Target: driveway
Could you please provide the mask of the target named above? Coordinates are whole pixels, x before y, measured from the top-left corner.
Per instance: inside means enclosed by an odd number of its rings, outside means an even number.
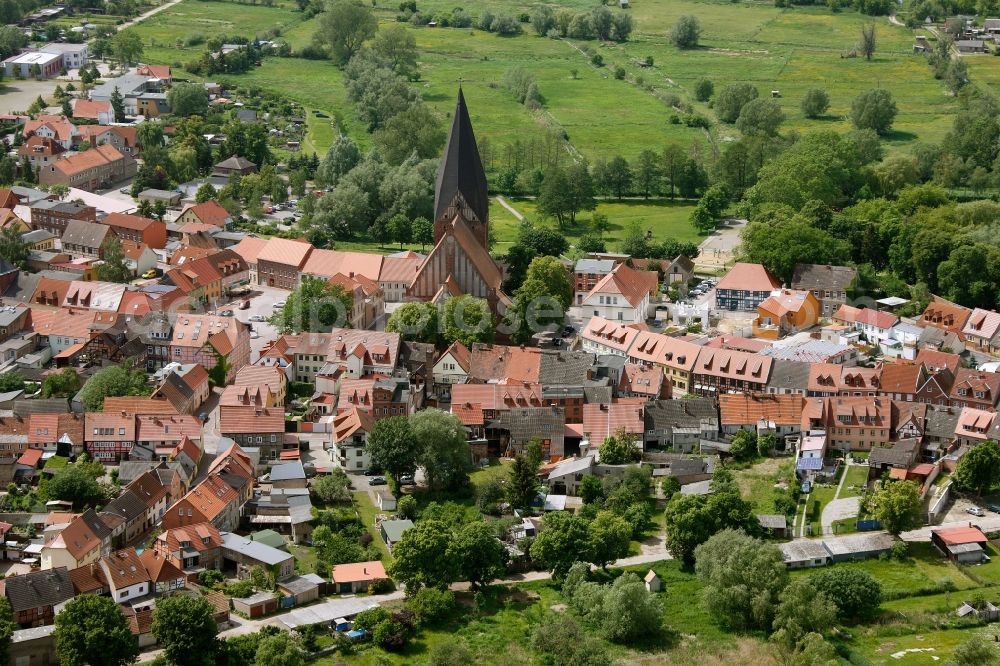
[[[849,498],[834,499],[825,506],[821,518],[822,529],[824,535],[833,535],[833,523],[838,520],[857,518],[860,506],[860,497],[851,497]]]
[[[700,255],[695,259],[696,270],[702,270],[715,271],[725,267],[727,263],[734,259],[735,251],[740,241],[740,233],[747,224],[747,220],[731,219],[726,222],[699,244]]]
[[[221,304],[219,309],[232,308],[237,319],[249,325],[258,333],[259,337],[251,339],[251,363],[255,362],[260,356],[261,350],[267,342],[277,338],[278,334],[275,328],[266,321],[262,322],[250,321],[251,316],[262,316],[268,319],[275,313],[274,303],[286,300],[291,292],[271,287],[254,286],[248,296],[240,296],[233,299],[227,306]],[[245,310],[238,309],[239,303],[249,296],[250,308]]]

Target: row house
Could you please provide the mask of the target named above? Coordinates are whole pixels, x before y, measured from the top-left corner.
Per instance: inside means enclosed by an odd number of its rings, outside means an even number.
[[[40,115],[36,119],[26,121],[22,128],[22,135],[24,139],[29,139],[33,136],[43,137],[57,141],[64,149],[70,150],[78,140],[79,128],[63,115]]]
[[[499,450],[509,457],[523,454],[532,440],[540,443],[544,460],[551,462],[563,459],[567,453],[565,443],[567,432],[565,411],[559,407],[547,406],[545,407],[521,407],[502,412],[497,420],[490,424],[490,430],[499,433]]]
[[[381,269],[385,258],[380,255],[372,253],[350,252],[313,248],[309,254],[301,270],[299,278],[300,283],[307,276],[327,281],[338,275],[347,276],[351,278],[362,278],[380,285],[381,279]],[[415,270],[411,277],[416,274]]]
[[[85,433],[84,438],[87,450],[94,459],[104,463],[112,463],[127,458],[136,442],[136,419],[134,415],[126,412],[110,412],[106,411],[101,413],[89,412],[85,415]]]
[[[33,229],[48,231],[61,239],[70,221],[77,221],[93,223],[97,223],[97,212],[95,207],[72,201],[64,201],[45,199],[30,205],[30,221]]]
[[[692,371],[692,393],[705,396],[719,395],[729,392],[756,392],[765,393],[773,359],[766,356],[731,350],[712,348],[702,348]]]
[[[145,507],[143,532],[149,532],[159,523],[170,503],[172,490],[170,485],[164,483],[159,474],[152,470],[148,470],[126,485],[126,489],[141,501]]]
[[[223,407],[245,407],[268,408],[277,406],[277,401],[267,386],[243,386],[231,385],[226,387],[219,399],[218,406]]]
[[[640,446],[644,443],[645,424],[644,419],[644,405],[633,402],[614,402],[609,404],[605,403],[584,405],[584,413],[582,427],[582,433],[585,440],[593,447],[599,447],[607,438],[623,432],[627,435],[631,435]]]
[[[163,530],[209,522],[221,531],[232,531],[238,527],[244,503],[238,492],[225,481],[220,474],[212,473],[177,502],[166,510],[162,520]]]
[[[352,328],[359,329],[367,329],[383,316],[385,311],[384,307],[385,301],[383,292],[378,283],[362,275],[357,275],[352,272],[347,275],[339,273],[329,279],[328,284],[340,286],[351,298],[351,307],[350,312],[345,313]]]
[[[713,399],[692,396],[681,400],[659,400],[648,403],[644,408],[645,442],[647,447],[651,446],[672,450],[678,453],[690,453],[698,449],[701,439],[714,439],[718,436],[720,425],[718,409]]]
[[[820,307],[819,315],[823,318],[830,318],[847,300],[848,292],[853,286],[857,277],[857,269],[852,267],[809,264],[797,264],[794,269],[791,285],[792,289],[810,291],[817,300]]]
[[[98,516],[111,530],[112,547],[121,548],[144,535],[148,524],[147,519],[147,507],[143,500],[130,490],[126,488],[114,499],[105,506]]]
[[[174,528],[168,528],[158,535],[153,546],[154,551],[189,576],[189,580],[196,580],[198,572],[206,570],[221,570],[223,566],[222,549],[222,539],[218,528],[210,522],[202,522]]]
[[[486,425],[498,419],[501,413],[517,407],[543,407],[542,387],[538,384],[524,383],[511,383],[509,384],[461,384],[453,387],[451,410],[470,430],[470,438],[486,438]]]
[[[960,334],[964,329],[973,312],[971,309],[958,305],[935,295],[921,315],[917,322],[918,326],[925,327],[931,327]]]
[[[186,578],[185,573],[168,559],[162,556],[152,548],[148,548],[138,555],[143,567],[149,575],[153,594],[157,596],[172,593],[186,588]]]
[[[692,343],[668,336],[647,331],[641,331],[632,339],[632,343],[627,350],[628,362],[643,366],[660,368],[669,382],[672,390],[682,394],[690,392],[691,376],[700,348]]]
[[[970,315],[961,331],[967,342],[977,350],[992,354],[996,354],[1000,349],[1000,314],[992,311],[976,308]]]
[[[113,230],[107,225],[79,220],[70,220],[67,224],[66,228],[61,237],[62,250],[74,258],[103,259],[103,245],[107,241],[116,237]]]
[[[224,296],[230,296],[234,289],[247,284],[249,280],[249,270],[246,261],[238,254],[230,249],[223,249],[207,255],[204,260],[214,267],[215,271],[221,276],[221,288]]]
[[[111,126],[104,124],[78,126],[79,141],[89,141],[92,146],[99,146],[110,145],[124,155],[137,156],[139,149],[137,142],[137,132],[136,127],[116,126]]]
[[[221,230],[227,229],[233,224],[232,215],[223,206],[213,199],[204,202],[190,205],[184,209],[175,221],[178,226],[183,226],[190,223],[195,223],[217,227]]]
[[[791,394],[804,396],[808,395],[808,389],[810,374],[813,364],[806,362],[781,359],[775,359],[772,364],[771,374],[766,386],[767,393],[773,395]]]
[[[961,410],[956,425],[954,433],[956,440],[960,445],[973,446],[990,439],[990,432],[994,425],[997,416],[995,412],[971,407],[966,407]]]
[[[640,332],[640,330],[610,321],[602,317],[596,316],[589,320],[586,326],[580,335],[582,350],[599,355],[615,355],[628,358],[628,353]]]
[[[352,406],[345,409],[333,417],[331,423],[331,434],[332,456],[335,463],[346,472],[357,473],[370,468],[370,459],[367,449],[367,443],[375,421],[370,413]]]
[[[192,364],[182,365],[178,364],[165,374],[158,386],[153,392],[151,397],[166,400],[178,414],[196,414],[210,395],[210,383],[208,373],[201,364]]]
[[[250,406],[225,406],[219,408],[219,425],[222,436],[230,438],[239,445],[245,447],[259,448],[261,461],[270,461],[278,459],[281,451],[285,448],[285,420],[283,407],[269,408]]]
[[[110,213],[102,222],[113,230],[119,239],[141,243],[155,249],[163,249],[166,245],[166,224],[161,221],[137,215],[118,213]]]
[[[982,409],[994,409],[1000,396],[1000,374],[980,371],[968,368],[960,368],[956,374],[949,394],[950,404],[958,408],[971,407]]]
[[[471,367],[471,352],[461,341],[457,340],[442,353],[433,366],[433,384],[432,393],[440,402],[450,402],[453,385],[464,383],[468,378]]]
[[[393,303],[404,301],[406,290],[411,284],[426,256],[412,251],[408,250],[383,257],[377,281],[384,294],[385,301]]]
[[[40,557],[41,569],[50,569],[61,567],[72,569],[94,562],[111,551],[111,540],[112,530],[104,523],[93,509],[90,509],[76,517],[50,541],[46,542],[43,546]]]
[[[183,265],[169,270],[164,274],[163,283],[175,286],[182,291],[191,304],[197,303],[204,307],[215,307],[223,297],[222,280],[222,275],[216,270],[214,265],[205,258],[200,258],[193,261],[184,263]]]
[[[11,576],[6,579],[3,593],[11,605],[14,622],[21,628],[39,627],[54,624],[55,608],[74,598],[74,590],[67,566],[59,566],[47,570],[30,572],[23,575]]]
[[[143,565],[135,548],[130,547],[115,552],[99,560],[98,565],[107,584],[108,593],[116,603],[125,603],[134,599],[144,597],[152,593],[153,589],[152,580],[149,573]]]
[[[717,309],[723,310],[752,312],[776,290],[781,288],[781,282],[760,264],[743,263],[739,262],[720,280],[715,289],[715,304]]]
[[[671,384],[659,368],[643,366],[626,362],[623,367],[617,389],[617,395],[624,397],[637,397],[652,400],[667,398],[671,397]]]
[[[27,160],[33,170],[39,171],[58,159],[60,155],[66,151],[62,144],[51,138],[34,135],[17,149],[20,161]]]
[[[220,383],[228,383],[232,381],[237,371],[250,363],[250,339],[248,326],[233,317],[224,317],[212,315],[200,315],[183,313],[176,316],[170,332],[169,353],[170,361],[182,364],[200,364],[211,374],[222,358],[226,360],[226,375]]]
[[[414,398],[415,392],[410,390],[409,380],[405,378],[365,378],[361,379],[343,379],[339,395],[339,407],[353,406],[369,412],[376,420],[392,416],[401,416],[412,414],[415,410]]]
[[[231,248],[246,262],[248,269],[248,278],[250,286],[257,286],[261,284],[259,274],[258,256],[267,244],[269,239],[264,239],[253,236],[246,236],[236,245]]]
[[[132,156],[123,154],[112,145],[105,144],[55,161],[38,173],[38,183],[44,186],[63,185],[89,191],[93,191],[134,177],[137,171],[137,162]]]
[[[256,256],[257,270],[257,277],[259,285],[274,287],[293,291],[300,283],[299,276],[312,249],[310,243],[271,237]]]
[[[28,416],[28,446],[32,448],[41,449],[45,452],[67,457],[78,455],[85,450],[85,416],[77,413],[35,413]]]
[[[731,436],[742,430],[748,430],[759,435],[773,434],[781,438],[797,435],[801,432],[802,411],[806,399],[799,395],[762,395],[740,394],[722,394],[718,396],[719,404],[719,425],[723,435]]]
[[[244,504],[252,498],[254,483],[256,479],[254,462],[250,455],[237,444],[232,444],[224,451],[217,455],[209,467],[208,474],[219,474],[237,493]]]
[[[201,441],[202,422],[199,418],[188,414],[179,414],[175,415],[136,415],[136,444],[147,450],[153,450],[156,457],[167,456],[178,447],[185,438],[190,439],[194,444],[199,445]]]
[[[823,431],[826,435],[829,446],[844,451],[869,451],[874,447],[881,446],[890,441],[891,400],[881,397],[839,397],[807,398],[801,419],[801,428],[803,432]]]

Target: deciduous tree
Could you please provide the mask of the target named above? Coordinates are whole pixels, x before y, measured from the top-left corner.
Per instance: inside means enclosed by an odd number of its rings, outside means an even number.
[[[690,15],[681,15],[671,29],[668,37],[675,46],[682,49],[697,48],[701,34],[701,28],[697,17]]]
[[[531,559],[552,572],[554,578],[561,579],[576,560],[590,561],[592,556],[592,542],[587,521],[582,517],[561,512],[554,512],[546,515],[543,520],[543,529],[533,543],[530,551]]]
[[[882,597],[881,584],[869,573],[860,569],[846,568],[833,568],[827,571],[811,575],[808,580],[816,591],[823,594],[836,605],[839,619],[850,621],[869,621],[876,616]]]
[[[748,103],[758,97],[758,90],[750,83],[734,83],[727,86],[720,91],[716,97],[714,105],[714,110],[721,121],[728,123],[735,123],[739,117],[742,108]]]
[[[409,419],[403,416],[391,416],[376,421],[370,434],[367,448],[372,468],[381,470],[393,477],[397,489],[400,484],[400,477],[414,474],[417,468],[418,446],[410,427]]]
[[[125,256],[120,242],[116,236],[110,236],[101,246],[103,262],[97,267],[98,279],[105,282],[120,283],[127,284],[132,279],[132,272],[125,263]]]
[[[107,597],[88,594],[74,597],[55,618],[55,639],[61,666],[122,666],[133,663],[139,654],[138,640],[130,631],[128,621],[113,599]]]
[[[469,582],[473,589],[478,589],[503,575],[506,571],[507,553],[505,546],[497,537],[494,529],[490,524],[483,521],[474,521],[464,525],[453,535],[446,557],[457,561],[459,570],[458,577]]]
[[[897,481],[895,482],[882,482],[880,486],[870,498],[869,503],[869,508],[871,515],[881,522],[883,527],[891,534],[897,535],[903,531],[916,528],[922,524],[922,505],[919,488],[913,481]]]
[[[342,66],[347,64],[360,49],[363,43],[375,35],[378,27],[378,22],[372,11],[355,0],[334,0],[327,5],[326,11],[320,15],[319,24],[313,39],[319,44],[328,48],[334,62]]]
[[[418,446],[417,462],[423,467],[427,485],[432,491],[459,490],[468,483],[468,473],[471,467],[471,453],[465,428],[454,414],[431,408],[417,412],[408,419],[410,431],[414,440]]]
[[[977,445],[967,452],[960,460],[952,477],[957,489],[969,492],[973,492],[980,496],[989,491],[1000,479],[1000,447],[995,440],[988,440]]]
[[[431,519],[422,519],[403,533],[402,539],[393,548],[393,561],[390,567],[392,578],[406,585],[408,592],[414,593],[423,586],[434,587],[445,586],[457,579],[459,563],[455,558],[445,556],[452,541],[452,532],[444,522]]]
[[[214,655],[216,651],[216,637],[218,629],[214,616],[214,609],[203,596],[172,595],[162,598],[158,601],[154,610],[151,630],[159,645],[163,647],[166,657],[174,664],[203,664],[207,666],[214,663]]]
[[[852,104],[851,117],[854,126],[859,129],[871,129],[882,135],[889,131],[897,114],[897,107],[891,93],[886,89],[879,88],[863,92],[856,97]]]

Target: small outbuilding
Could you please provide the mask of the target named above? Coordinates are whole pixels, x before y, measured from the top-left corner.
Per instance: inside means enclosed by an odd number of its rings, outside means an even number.
[[[332,578],[335,592],[341,594],[353,594],[367,591],[371,583],[381,580],[389,580],[382,561],[376,561],[335,565],[332,570]]]
[[[390,493],[387,491],[381,490],[376,492],[377,503],[381,511],[387,512],[396,510],[397,504],[396,498]]]
[[[137,199],[140,201],[147,201],[153,204],[161,202],[168,207],[175,207],[179,206],[183,196],[181,192],[156,189],[146,189],[139,193]]]
[[[759,514],[757,517],[761,527],[773,537],[782,538],[786,537],[787,525],[787,518],[783,515]]]
[[[988,540],[984,533],[978,528],[971,525],[967,527],[959,527],[931,530],[931,541],[940,552],[954,562],[961,564],[977,564],[983,561],[986,555],[984,547]]]
[[[654,593],[662,592],[662,580],[651,568],[645,576],[644,580],[647,591]]]
[[[293,605],[299,605],[311,602],[319,598],[320,594],[320,589],[318,584],[313,580],[304,576],[293,576],[282,580],[277,583],[278,591],[287,597],[293,598]]]
[[[273,593],[269,592],[260,592],[245,598],[232,598],[233,609],[251,619],[260,617],[276,611],[278,607],[278,602]]]
[[[808,568],[828,565],[830,561],[830,554],[821,541],[803,539],[777,545],[782,554],[783,560],[787,568]]]

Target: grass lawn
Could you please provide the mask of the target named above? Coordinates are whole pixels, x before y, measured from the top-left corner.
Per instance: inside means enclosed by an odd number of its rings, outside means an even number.
[[[812,490],[808,497],[808,509],[807,514],[808,524],[812,531],[812,536],[820,536],[822,533],[822,524],[821,520],[824,507],[835,498],[836,490],[836,486],[832,485],[820,485],[818,484],[813,486]],[[818,507],[814,508],[818,501]]]
[[[774,484],[781,480],[789,479],[791,470],[794,464],[794,460],[786,459],[768,458],[746,469],[735,471],[735,477],[744,498],[751,502],[755,512],[768,514],[776,512],[774,501],[777,491]]]
[[[839,497],[843,498],[859,496],[863,490],[867,481],[869,469],[867,466],[854,465],[847,467],[847,477],[841,490]]]
[[[633,222],[639,223],[642,229],[652,231],[653,242],[661,242],[667,239],[698,242],[702,239],[690,223],[688,218],[695,205],[688,202],[671,202],[665,199],[651,199],[647,200],[600,200],[594,212],[607,215],[610,226],[608,236],[611,240],[608,249],[614,251],[626,228]],[[494,202],[491,206],[491,227],[496,238],[495,251],[501,251],[516,239],[518,222],[515,217]],[[538,213],[534,199],[513,198],[508,200],[512,207],[536,224],[556,228],[555,220],[543,220]],[[578,215],[575,226],[562,230],[570,244],[574,244],[583,236],[588,234],[592,212],[584,212]]]
[[[991,558],[990,562],[977,565],[965,565],[961,566],[961,570],[965,572],[968,576],[983,585],[1000,585],[1000,551],[993,545],[988,543],[985,548],[987,555]]]
[[[980,633],[989,639],[993,640],[993,632],[983,627],[976,627],[965,629],[953,629],[898,635],[892,634],[888,635],[875,631],[868,635],[858,637],[849,643],[852,649],[868,659],[871,664],[878,666],[893,664],[905,664],[905,666],[939,666],[947,660],[958,645],[967,641],[975,634]],[[906,651],[899,657],[891,656]]]
[[[317,573],[328,578],[331,572],[317,572],[316,569],[317,556],[314,548],[303,544],[299,544],[289,543],[289,551],[295,558],[295,568],[297,574]]]
[[[355,505],[364,527],[371,535],[373,539],[372,543],[382,554],[382,561],[387,564],[391,561],[391,555],[375,525],[375,517],[378,513],[378,509],[372,502],[367,492],[363,491],[357,491],[353,493]]]

